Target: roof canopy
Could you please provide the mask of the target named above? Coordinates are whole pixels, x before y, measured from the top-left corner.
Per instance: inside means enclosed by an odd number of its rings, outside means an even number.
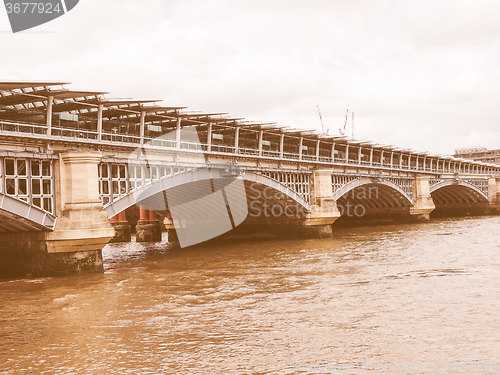
[[[77,114],[84,119],[96,120],[100,111],[103,119],[110,121],[122,121],[133,124],[142,123],[159,125],[165,128],[174,128],[180,120],[182,126],[208,127],[209,123],[219,131],[230,131],[238,128],[243,131],[256,132],[264,131],[268,134],[280,135],[285,134],[289,137],[304,137],[305,141],[318,140],[323,140],[327,142],[347,144],[354,147],[374,147],[382,151],[394,151],[430,157],[446,157],[441,155],[433,155],[412,150],[404,150],[388,145],[376,145],[370,142],[357,141],[344,136],[337,136],[319,133],[313,130],[301,130],[279,125],[273,122],[252,122],[239,118],[233,118],[224,113],[204,113],[189,111],[183,106],[167,106],[159,104],[161,100],[112,99],[105,97],[106,91],[85,91],[68,89],[64,86],[69,83],[63,82],[0,82],[0,119],[19,121],[23,119],[38,116],[45,116],[50,97],[52,101],[52,113],[71,112]]]

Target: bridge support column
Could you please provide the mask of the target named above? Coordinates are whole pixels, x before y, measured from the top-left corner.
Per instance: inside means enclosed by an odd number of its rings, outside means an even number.
[[[492,178],[491,177],[488,181],[489,193],[489,197],[492,214],[493,213],[497,214],[500,213],[500,179]]]
[[[307,236],[314,237],[327,237],[332,236],[332,225],[341,215],[333,198],[332,181],[332,170],[315,170],[313,175],[312,198],[311,196],[312,206],[311,211],[306,217],[304,224],[304,228]]]
[[[156,217],[154,210],[149,210],[141,205],[140,208],[140,218],[136,225],[136,242],[160,242],[162,238],[161,227],[159,222]]]
[[[25,232],[7,233],[0,235],[0,253],[7,255],[8,259],[2,260],[0,267],[0,273],[17,275],[26,274],[36,276],[52,276],[83,272],[103,272],[102,249],[114,235],[114,231],[103,209],[98,190],[98,164],[101,159],[101,153],[95,152],[68,152],[59,155],[59,161],[54,165],[56,213],[58,219],[53,232]]]
[[[428,221],[430,218],[430,214],[435,208],[434,202],[430,193],[429,177],[425,176],[416,176],[414,182],[413,188],[414,194],[414,203],[413,207],[410,207],[410,214],[414,220],[419,221]]]
[[[98,164],[101,160],[102,154],[98,152],[67,152],[60,155],[59,162],[56,166],[56,210],[58,218],[54,231],[44,234],[44,248],[48,255],[43,264],[47,271],[56,273],[87,272],[103,272],[102,249],[114,235],[114,231],[103,209],[98,190]]]
[[[131,236],[130,226],[126,218],[126,214],[124,210],[110,219],[112,225],[114,229],[115,233],[114,237],[111,239],[110,243],[123,242],[130,242]]]

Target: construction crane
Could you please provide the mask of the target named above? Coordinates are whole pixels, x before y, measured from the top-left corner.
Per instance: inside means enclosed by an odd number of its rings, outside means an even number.
[[[343,129],[339,129],[339,132],[341,136],[344,136],[346,131],[346,129],[348,118],[348,114],[349,110],[348,109],[346,110],[345,121]]]
[[[320,120],[322,132],[323,135],[328,135],[328,130],[327,128],[325,132],[325,127],[323,122],[322,117],[319,106],[318,104],[317,107],[318,113]],[[344,129],[339,129],[339,131],[341,136],[345,136],[346,132],[349,111],[347,108],[345,118],[345,122],[343,128]],[[351,112],[352,118],[352,137],[354,140],[354,112]]]
[[[320,110],[319,105],[317,105],[317,108],[321,124],[322,132],[323,135],[328,134],[328,130],[327,129],[325,133],[325,127],[323,122],[322,117]]]

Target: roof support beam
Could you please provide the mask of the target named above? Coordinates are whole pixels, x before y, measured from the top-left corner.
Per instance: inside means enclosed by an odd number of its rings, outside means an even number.
[[[331,158],[332,164],[335,160],[335,142],[333,142],[331,148]]]
[[[241,128],[237,127],[235,129],[235,141],[234,145],[235,149],[235,153],[238,153],[239,151],[239,139],[240,129]]]
[[[102,141],[103,125],[103,105],[101,104],[100,103],[98,107],[97,120],[97,129],[98,135],[97,133],[98,138],[99,143],[100,142]]]
[[[259,135],[258,146],[258,150],[259,156],[262,156],[263,140],[263,130],[260,130]]]
[[[180,116],[177,118],[176,131],[176,148],[179,149],[180,149],[181,135],[181,122],[182,120]]]
[[[52,110],[54,97],[52,96],[48,96],[47,101],[46,115],[47,135],[50,136],[51,136],[52,121],[52,117],[53,111]]]
[[[207,151],[210,152],[211,152],[212,148],[212,123],[210,122],[208,123],[207,134],[207,146],[208,144]]]
[[[318,138],[316,145],[316,159],[317,163],[319,161],[320,145],[320,141]]]
[[[303,138],[301,135],[299,142],[299,160],[302,160],[302,156],[303,150],[302,151],[303,145]]]
[[[284,139],[285,135],[283,132],[280,137],[280,158],[283,158],[284,156]]]
[[[144,111],[141,112],[140,121],[140,144],[142,145],[144,144],[145,132],[145,122],[146,112]]]

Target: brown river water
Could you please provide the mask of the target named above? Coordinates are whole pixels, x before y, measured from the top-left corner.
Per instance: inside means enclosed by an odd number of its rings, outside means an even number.
[[[170,249],[167,244],[143,244],[133,243],[108,245],[103,251],[106,269],[104,274],[56,278],[0,280],[0,374],[296,374],[314,373],[353,374],[500,374],[500,220],[499,216],[437,220],[420,224],[390,225],[337,229],[333,239],[235,242],[184,249]]]

